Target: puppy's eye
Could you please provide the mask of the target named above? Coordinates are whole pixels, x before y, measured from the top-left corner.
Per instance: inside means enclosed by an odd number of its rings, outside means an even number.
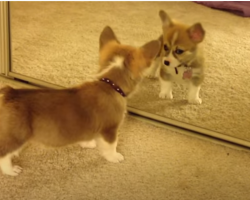
[[[175,53],[178,54],[182,54],[184,51],[185,50],[177,49],[176,49]]]
[[[168,47],[165,43],[164,48],[164,50],[167,51],[170,49]]]

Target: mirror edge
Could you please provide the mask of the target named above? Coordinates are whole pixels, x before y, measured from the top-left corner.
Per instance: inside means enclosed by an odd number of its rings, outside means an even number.
[[[7,2],[1,1],[0,4],[0,74],[3,75],[8,76],[8,75],[10,68],[10,41],[9,16],[9,2]]]

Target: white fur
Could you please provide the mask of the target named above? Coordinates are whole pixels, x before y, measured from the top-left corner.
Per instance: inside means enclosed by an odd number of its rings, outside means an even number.
[[[187,69],[186,67],[182,66],[177,68],[178,72],[178,73],[177,75],[174,67],[164,66],[164,67],[169,74],[171,74],[173,81],[174,82],[178,83],[179,84],[186,84],[191,80],[185,79],[183,79],[183,74]]]
[[[21,174],[22,169],[21,167],[16,165],[14,167],[12,164],[12,160],[13,154],[7,154],[7,155],[1,158],[0,159],[0,167],[3,173],[4,174],[12,176],[17,176],[20,172]]]
[[[114,163],[118,163],[124,160],[124,159],[123,155],[117,152],[116,151],[117,144],[117,140],[113,143],[111,144],[107,142],[101,137],[97,139],[97,145],[100,151],[102,156],[107,160]]]
[[[95,148],[96,146],[96,141],[94,140],[90,140],[92,141],[87,141],[81,142],[79,143],[82,148]]]
[[[123,61],[124,63],[124,57],[119,56],[115,56],[112,61],[111,61],[109,66],[100,73],[99,72],[98,76],[101,74],[105,74],[110,71],[113,67],[120,67],[120,68],[124,66]]]
[[[120,56],[115,56],[112,62],[111,61],[111,66],[116,67],[123,67],[124,65],[124,57]]]
[[[196,104],[200,104],[202,103],[202,99],[200,98],[199,97],[200,86],[195,86],[192,84],[190,84],[188,94],[188,102],[191,103]]]
[[[160,80],[160,84],[161,90],[159,96],[160,98],[165,99],[165,98],[169,99],[173,99],[172,90],[172,82],[168,81],[161,80],[163,79],[161,77]]]
[[[178,84],[182,84],[187,87],[189,87],[188,96],[188,102],[194,104],[201,104],[202,102],[201,98],[199,96],[200,86],[195,86],[191,83],[191,79],[183,79],[183,74],[187,69],[186,67],[182,66],[177,68],[178,70],[178,74],[176,74],[175,69],[170,67],[164,66],[165,67],[167,72],[172,75],[172,81],[178,83]],[[160,77],[160,84],[161,90],[159,96],[161,98],[173,99],[172,90],[172,82],[163,80]],[[192,69],[192,77],[194,77],[200,75],[202,71],[200,70],[202,69],[198,68],[196,69]]]
[[[167,56],[163,57],[162,61],[162,65],[168,68],[172,68],[173,69],[179,65],[180,64],[182,64],[178,61],[180,60],[178,60],[173,56],[172,52]],[[164,61],[169,61],[170,63],[169,67],[168,65],[167,67],[164,63]]]
[[[124,66],[123,61],[124,63],[124,57],[119,56],[115,56],[112,61],[111,61],[109,66],[108,66],[103,70],[97,74],[93,75],[89,75],[87,80],[90,81],[98,80],[97,79],[97,77],[101,77],[105,74],[109,72],[113,67],[118,67],[122,68]]]

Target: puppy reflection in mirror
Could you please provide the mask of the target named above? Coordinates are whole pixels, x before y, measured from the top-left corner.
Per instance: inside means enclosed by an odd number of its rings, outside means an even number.
[[[21,167],[12,164],[12,157],[17,154],[27,142],[32,141],[37,142],[54,147],[59,147],[71,144],[78,144],[84,148],[93,148],[97,146],[101,154],[106,160],[116,163],[120,162],[124,159],[123,155],[116,151],[118,139],[117,131],[123,120],[126,110],[126,99],[135,89],[142,77],[143,71],[150,66],[151,62],[160,50],[160,42],[157,40],[153,40],[138,48],[120,44],[111,28],[106,26],[100,36],[100,69],[95,78],[75,87],[60,90],[52,89],[15,89],[10,87],[6,87],[0,90],[1,95],[0,104],[0,167],[3,173],[8,175],[15,176],[22,171]]]
[[[149,77],[153,77],[157,76],[157,71],[160,81],[161,87],[159,97],[162,98],[173,99],[172,86],[173,82],[183,84],[189,88],[187,98],[189,103],[197,104],[201,104],[203,100],[199,97],[199,93],[204,77],[204,60],[198,46],[203,40],[205,35],[205,31],[200,23],[197,23],[191,26],[184,25],[179,23],[173,22],[167,14],[167,13],[162,10],[159,13],[162,22],[163,34],[159,39],[161,41],[162,45],[160,54],[157,57],[147,73]]]

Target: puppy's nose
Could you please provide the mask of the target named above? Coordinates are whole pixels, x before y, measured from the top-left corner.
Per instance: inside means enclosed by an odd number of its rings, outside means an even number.
[[[166,60],[164,62],[165,65],[169,66],[170,64],[170,62]]]

